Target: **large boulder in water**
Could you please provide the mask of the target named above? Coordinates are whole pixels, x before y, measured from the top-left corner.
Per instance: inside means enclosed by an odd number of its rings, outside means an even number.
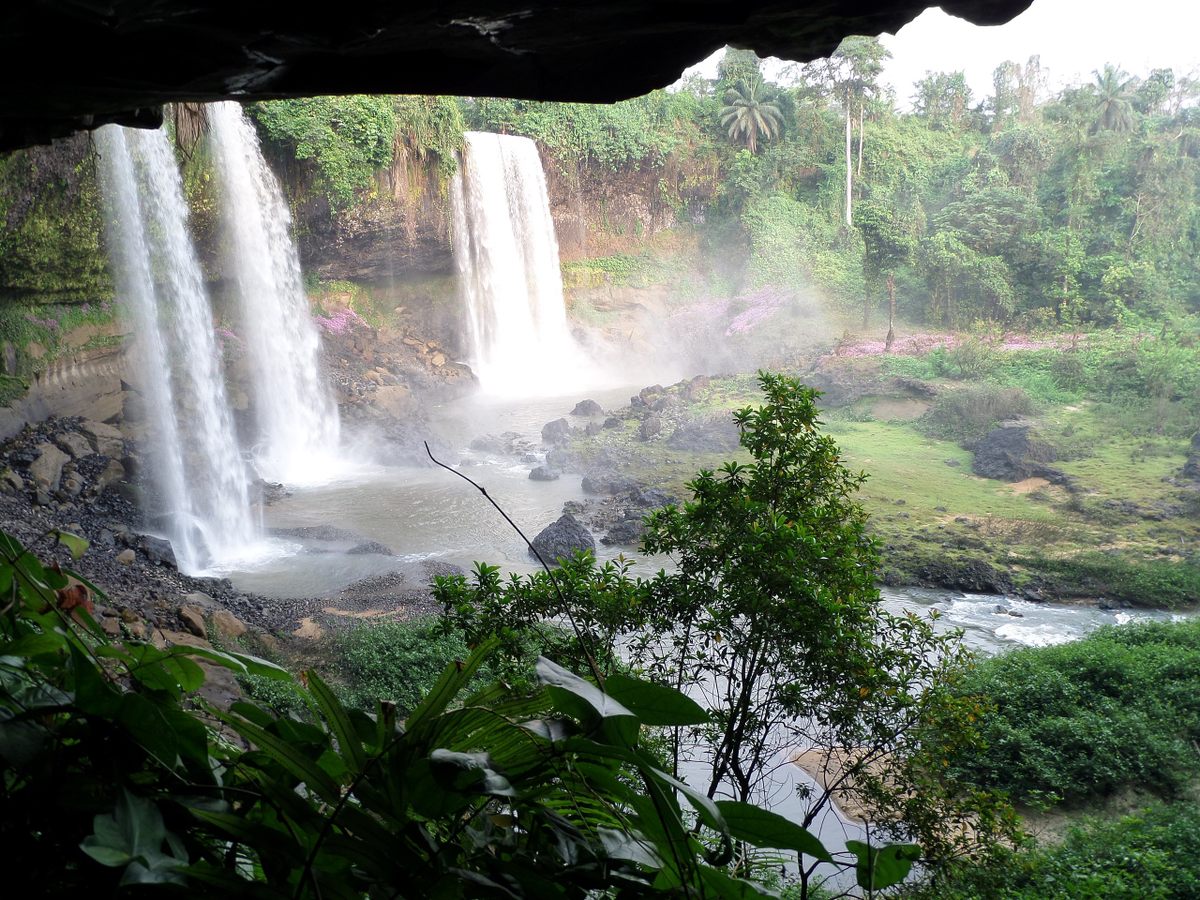
[[[1030,423],[1017,421],[1002,424],[991,430],[975,444],[972,471],[982,477],[1014,482],[1033,477],[1045,478],[1053,483],[1062,483],[1068,479],[1064,473],[1047,465],[1057,459],[1057,454],[1053,447],[1037,438]]]
[[[550,564],[561,558],[569,558],[579,551],[595,551],[595,540],[589,531],[571,514],[567,513],[541,531],[532,541],[533,547],[545,562]]]
[[[547,423],[542,427],[541,436],[544,443],[553,445],[558,444],[564,444],[569,442],[572,430],[568,421],[564,417]]]
[[[578,402],[571,412],[571,415],[585,417],[596,416],[602,414],[603,410],[599,403],[591,399],[586,399]]]

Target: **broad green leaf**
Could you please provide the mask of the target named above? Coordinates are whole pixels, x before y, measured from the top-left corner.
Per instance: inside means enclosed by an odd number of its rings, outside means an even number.
[[[72,558],[77,560],[81,558],[88,547],[90,543],[85,539],[72,533],[59,530],[56,534],[57,540],[67,548]]]
[[[776,813],[740,801],[716,801],[732,837],[757,847],[791,850],[828,862],[833,862],[831,855],[816,837],[806,829]]]
[[[579,677],[544,657],[540,657],[536,665],[536,670],[539,681],[548,687],[580,699],[602,718],[617,717],[634,717],[633,713],[614,698],[606,694],[595,685]],[[552,691],[552,696],[557,697],[562,695]]]
[[[0,656],[19,657],[33,657],[57,651],[64,647],[66,642],[60,631],[27,634],[9,643],[0,644]]]
[[[609,676],[605,683],[605,692],[638,717],[643,724],[655,726],[691,725],[709,721],[708,713],[693,700],[675,689],[617,673]]]
[[[93,832],[80,845],[82,850],[98,862],[109,867],[127,866],[120,883],[184,883],[178,869],[189,862],[181,845],[168,834],[157,806],[151,801],[134,795],[122,789],[112,814],[98,814],[93,821]],[[161,851],[165,840],[172,849],[170,856]]]
[[[910,872],[913,864],[920,858],[921,850],[919,846],[914,844],[897,844],[880,847],[873,847],[861,841],[851,840],[846,842],[846,848],[857,857],[856,875],[859,886],[871,890],[879,890],[902,882]]]
[[[243,737],[252,743],[327,802],[336,802],[339,793],[336,783],[318,764],[289,743],[246,719],[225,714],[217,713],[220,718],[232,727]]]
[[[306,672],[308,683],[308,691],[316,701],[338,743],[338,748],[349,771],[356,775],[362,772],[367,761],[356,731],[345,708],[313,669]]]
[[[444,670],[438,681],[408,718],[406,724],[411,729],[424,722],[441,714],[470,681],[483,663],[499,644],[499,640],[493,637],[481,643],[462,663],[453,662]]]

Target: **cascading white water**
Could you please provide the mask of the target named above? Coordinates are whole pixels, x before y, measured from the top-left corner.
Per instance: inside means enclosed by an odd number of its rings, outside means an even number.
[[[106,126],[95,132],[101,158],[108,243],[120,298],[132,314],[137,342],[133,354],[140,367],[148,420],[149,466],[157,491],[156,505],[146,513],[158,520],[170,540],[181,569],[195,574],[243,553],[259,532],[249,499],[248,476],[238,448],[226,396],[210,306],[187,226],[187,211],[177,164],[166,133]]]
[[[256,465],[264,478],[294,484],[325,482],[336,465],[340,426],[337,407],[321,370],[320,341],[304,289],[298,253],[290,233],[291,215],[278,182],[263,158],[255,130],[236,102],[219,102],[206,107],[221,199],[223,228],[253,379],[253,402],[259,433],[254,455]]]
[[[524,137],[468,131],[460,171],[455,177],[452,190],[455,259],[466,312],[472,353],[470,362],[485,391],[513,396],[565,393],[595,381],[592,365],[572,337],[567,322],[558,251],[541,160],[535,142]]]

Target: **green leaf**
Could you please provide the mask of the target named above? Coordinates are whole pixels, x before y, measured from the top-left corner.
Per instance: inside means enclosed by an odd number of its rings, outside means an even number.
[[[327,802],[336,802],[339,793],[336,783],[318,764],[292,745],[246,719],[219,713],[219,717],[233,728],[243,737],[254,744]]]
[[[77,560],[81,558],[88,547],[90,543],[85,539],[72,533],[59,530],[56,534],[57,540],[67,548],[72,558]]]
[[[454,662],[447,666],[437,682],[418,706],[409,716],[406,723],[410,729],[441,714],[470,681],[488,656],[499,646],[499,639],[492,637],[479,645],[463,663]]]
[[[617,673],[609,676],[605,682],[605,692],[640,719],[643,724],[654,726],[668,726],[701,724],[709,720],[708,713],[692,699],[672,688],[637,679]]]
[[[201,657],[240,674],[246,674],[264,677],[276,681],[294,681],[293,675],[285,669],[275,664],[249,654],[221,651],[206,647],[181,646],[172,649],[182,655]]]
[[[60,631],[27,634],[6,644],[0,644],[0,656],[18,657],[27,658],[55,652],[62,648],[65,644],[65,639]]]
[[[561,698],[563,693],[581,700],[602,718],[619,717],[634,717],[633,713],[614,698],[606,694],[595,685],[575,675],[544,657],[539,657],[536,666],[536,672],[540,682],[550,688],[552,697]]]
[[[306,672],[309,691],[316,701],[338,743],[338,748],[348,770],[356,775],[362,772],[366,763],[366,759],[360,740],[345,708],[313,669]]]
[[[189,862],[182,846],[166,829],[157,806],[150,800],[136,796],[122,789],[113,813],[96,815],[93,821],[93,832],[79,845],[84,852],[101,864],[110,867],[127,866],[120,883],[185,883],[178,870]],[[163,854],[162,847],[164,841],[168,843],[172,854]]]
[[[914,844],[895,844],[877,848],[859,841],[851,840],[846,842],[847,849],[857,857],[856,875],[859,886],[871,890],[877,890],[889,887],[901,882],[906,878],[915,862],[920,858],[921,850],[919,846]]]
[[[747,803],[736,801],[716,801],[733,838],[750,844],[756,847],[790,850],[811,856],[825,862],[833,862],[832,857],[819,840],[808,830],[778,814]]]

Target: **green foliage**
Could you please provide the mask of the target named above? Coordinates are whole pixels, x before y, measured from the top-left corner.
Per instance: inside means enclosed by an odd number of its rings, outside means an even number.
[[[408,151],[422,162],[434,162],[441,177],[446,180],[457,171],[457,153],[462,148],[465,125],[460,101],[454,97],[405,95],[394,98],[396,132]]]
[[[644,551],[671,555],[676,567],[647,580],[630,578],[627,563],[597,564],[585,554],[554,573],[502,579],[496,568],[478,564],[474,578],[439,579],[435,593],[446,609],[447,624],[472,639],[494,621],[507,641],[569,616],[575,638],[557,651],[575,663],[596,661],[600,672],[614,647],[658,684],[693,687],[710,720],[670,732],[671,758],[707,758],[704,792],[748,801],[759,796],[777,754],[796,746],[849,755],[828,789],[806,797],[806,826],[830,803],[829,790],[846,790],[876,811],[890,837],[919,839],[929,866],[971,849],[985,853],[998,834],[1012,834],[1012,816],[986,791],[963,790],[942,780],[942,748],[971,746],[978,703],[948,689],[971,664],[955,637],[938,637],[930,622],[913,616],[892,617],[882,608],[875,581],[878,558],[855,494],[864,477],[844,468],[836,444],[820,431],[814,393],[790,378],[761,373],[758,380],[767,402],[734,414],[750,464],[727,463],[718,471],[703,471],[688,485],[693,497],[681,507],[668,506],[647,517]],[[944,825],[963,817],[974,823],[970,834]],[[935,747],[924,739],[932,732],[944,737]]]
[[[937,882],[910,895],[919,900],[969,900],[999,896],[1013,900],[1183,900],[1200,894],[1200,808],[1190,801],[1166,805],[1155,805],[1137,814],[1110,820],[1089,819],[1072,828],[1061,845],[1012,852],[988,866],[964,866],[955,877]]]
[[[91,301],[98,302],[111,296],[112,289],[102,245],[102,218],[93,155],[86,140],[79,138],[44,147],[22,150],[0,157],[0,299],[19,299],[27,305]]]
[[[297,159],[314,161],[321,185],[333,208],[338,209],[353,205],[361,193],[371,188],[375,171],[391,164],[397,120],[392,98],[376,96],[354,96],[350,97],[323,97],[270,101],[253,104],[251,111],[270,139],[291,147]]]
[[[1059,585],[1065,594],[1079,596],[1100,596],[1137,606],[1153,608],[1188,608],[1200,603],[1200,566],[1194,561],[1175,561],[1159,559],[1133,559],[1096,552],[1085,552],[1075,556],[1063,559],[1034,558],[1025,561],[1033,570],[1039,572],[1049,583]]]
[[[467,646],[461,638],[440,632],[437,618],[362,624],[335,638],[335,650],[340,661],[339,674],[345,679],[346,703],[370,710],[379,700],[395,703],[400,716],[405,716],[415,708],[448,663],[467,655]]]
[[[1200,737],[1200,622],[1172,624],[1152,623],[1103,628],[1083,640],[1057,647],[1019,650],[985,661],[963,682],[963,690],[989,698],[994,708],[983,720],[985,748],[951,760],[952,771],[964,780],[1009,791],[1015,798],[1032,801],[1052,795],[1073,802],[1098,800],[1127,787],[1152,790],[1171,797],[1191,787],[1199,761],[1195,743]]]
[[[696,111],[696,99],[692,95],[656,91],[644,96],[612,104],[546,103],[501,99],[478,98],[467,107],[466,118],[471,127],[482,130],[521,134],[535,139],[560,161],[572,163],[593,163],[612,172],[622,167],[659,166],[677,149],[702,145]]]
[[[972,385],[940,393],[921,422],[922,430],[934,436],[963,441],[980,437],[998,423],[1030,414],[1034,410],[1027,395],[1020,388],[1001,388],[985,383]]]
[[[309,712],[305,722],[241,700],[226,711],[204,706],[194,693],[204,682],[203,664],[227,666],[240,675],[291,680],[285,672],[252,657],[189,646],[164,650],[137,642],[111,643],[91,617],[93,589],[56,563],[45,565],[7,535],[0,535],[0,589],[6,600],[0,619],[0,839],[22,864],[7,875],[6,887],[20,896],[76,896],[85,891],[124,897],[156,886],[242,897],[360,898],[419,893],[423,896],[563,898],[672,896],[763,897],[763,889],[730,869],[735,843],[834,860],[806,829],[743,803],[713,801],[669,774],[639,742],[643,723],[666,727],[692,725],[705,717],[695,703],[673,690],[624,676],[612,677],[606,691],[543,658],[536,665],[536,690],[518,697],[498,683],[466,695],[496,644],[488,641],[464,659],[450,663],[404,721],[391,703],[378,703],[372,716],[344,705],[313,670],[295,688]],[[87,544],[71,534],[52,534],[76,558]],[[880,888],[896,883],[904,872],[877,866]],[[908,852],[870,848],[880,860]]]

